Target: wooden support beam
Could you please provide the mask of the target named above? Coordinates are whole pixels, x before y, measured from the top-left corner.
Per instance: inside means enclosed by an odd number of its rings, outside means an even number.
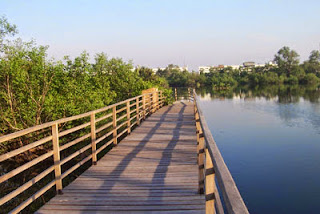
[[[152,95],[150,95],[152,94],[148,95],[148,99],[146,100],[150,101],[148,103],[148,110],[149,116],[152,112],[153,103],[152,99]]]
[[[157,101],[158,95],[157,97],[157,92],[154,92],[152,95],[152,112],[153,114],[156,110],[157,112],[158,107],[157,109]]]
[[[198,163],[199,168],[198,177],[199,184],[198,191],[199,194],[204,194],[204,161],[205,157],[204,144],[204,138],[202,132],[202,131],[199,120],[199,115],[197,112],[195,118],[197,122],[196,123],[197,145]]]
[[[115,147],[117,144],[117,119],[116,106],[114,106],[112,110],[113,122],[113,143]]]
[[[131,129],[130,116],[130,101],[127,101],[126,105],[126,109],[127,113],[126,112],[127,116],[127,129],[129,135],[131,133]]]
[[[137,96],[136,101],[136,117],[137,125],[140,125],[140,121],[139,114],[140,113],[139,108],[139,99]]]
[[[55,180],[56,190],[58,194],[62,194],[62,182],[61,171],[60,154],[59,137],[58,128],[58,124],[56,123],[52,125],[52,136],[53,152],[54,166],[55,176]]]
[[[143,103],[142,101],[143,108],[143,118],[145,121],[146,115],[146,95],[143,95],[142,98]]]
[[[159,100],[161,101],[160,108],[163,106],[163,99],[162,101],[163,98],[162,91],[160,91],[160,95]]]
[[[215,172],[213,166],[212,160],[208,151],[208,149],[206,149],[205,156],[206,161],[205,164],[205,188],[206,206],[206,213],[209,214],[215,213],[215,205],[214,207],[215,199]]]
[[[91,139],[92,155],[92,164],[95,165],[96,165],[97,161],[96,146],[96,128],[95,113],[93,113],[95,112],[91,113],[90,118],[91,134]]]

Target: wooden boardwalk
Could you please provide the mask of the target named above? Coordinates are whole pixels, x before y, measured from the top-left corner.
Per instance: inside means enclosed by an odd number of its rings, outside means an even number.
[[[55,197],[43,206],[37,213],[136,213],[205,213],[205,196],[198,193],[197,136],[194,115],[194,106],[192,102],[182,101],[170,106],[165,106],[153,114],[109,152],[93,166],[86,171],[67,187],[63,189],[63,194]]]

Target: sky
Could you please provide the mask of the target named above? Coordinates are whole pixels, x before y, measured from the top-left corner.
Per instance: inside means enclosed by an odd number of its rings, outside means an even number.
[[[275,54],[282,46],[288,46],[299,53],[302,61],[307,59],[311,51],[320,48],[320,0],[313,0],[232,0],[156,0],[63,0],[48,1],[42,0],[0,0],[0,16],[6,16],[9,22],[17,25],[19,32],[18,36],[27,41],[33,39],[40,45],[49,45],[48,55],[58,60],[62,59],[65,55],[75,57],[85,50],[93,57],[97,53],[104,52],[110,57],[122,57],[125,61],[132,60],[135,65],[154,67],[164,67],[169,64],[186,65],[190,69],[197,70],[199,66],[224,64],[225,65],[234,65],[241,64],[245,61],[253,61],[257,63],[263,63],[273,60]]]

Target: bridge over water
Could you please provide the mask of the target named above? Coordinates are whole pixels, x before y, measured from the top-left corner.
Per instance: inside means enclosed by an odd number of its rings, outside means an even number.
[[[21,212],[49,190],[55,188],[57,194],[40,208],[36,213],[205,213],[249,213],[213,139],[198,104],[195,92],[180,100],[175,92],[176,101],[171,105],[165,105],[165,98],[160,91],[150,90],[141,95],[101,109],[33,127],[8,135],[0,137],[0,143],[16,139],[46,129],[50,129],[50,134],[19,148],[0,155],[0,161],[3,162],[29,150],[47,143],[53,148],[42,155],[12,170],[1,175],[0,182],[4,183],[45,160],[52,158],[52,165],[4,196],[0,200],[0,205],[5,206],[45,178],[50,174],[55,175],[42,188],[16,206],[11,212],[16,213]],[[63,185],[63,180],[68,178],[72,173],[91,161],[92,165],[68,185]],[[82,134],[71,140],[62,140],[63,138],[85,128],[89,130],[87,134]],[[70,123],[78,120],[83,122],[70,128],[63,128],[62,124]],[[64,152],[71,148],[76,148],[69,153]],[[71,161],[76,163],[66,168]],[[76,146],[81,144],[80,148]]]

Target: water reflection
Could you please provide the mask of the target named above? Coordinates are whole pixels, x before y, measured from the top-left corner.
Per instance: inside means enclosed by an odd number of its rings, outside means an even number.
[[[257,86],[255,87],[247,87],[249,86],[231,88],[223,90],[214,90],[210,88],[205,88],[197,89],[197,94],[206,99],[215,99],[219,98],[222,99],[229,98],[227,99],[238,98],[246,99],[259,98],[264,98],[267,100],[276,100],[280,103],[298,103],[301,98],[312,103],[320,103],[320,90],[319,86],[315,85],[306,86],[296,85],[292,86],[286,85],[272,85],[270,86],[265,86],[261,87]]]
[[[320,176],[320,88],[316,86],[303,87],[299,86],[270,86],[253,88],[245,87],[219,91],[206,88],[198,89],[197,93],[201,97],[200,104],[206,119],[221,152],[251,213],[317,213],[320,208],[320,186],[318,180]]]
[[[320,88],[317,86],[294,86],[283,85],[279,86],[257,87],[253,88],[245,87],[230,88],[227,90],[212,90],[209,88],[203,88],[196,91],[200,95],[202,100],[223,100],[227,99],[232,100],[252,101],[249,106],[247,103],[243,103],[243,108],[250,109],[253,111],[261,111],[276,114],[288,127],[311,125],[313,129],[315,129],[317,133],[320,133]],[[269,103],[275,103],[272,105]]]

